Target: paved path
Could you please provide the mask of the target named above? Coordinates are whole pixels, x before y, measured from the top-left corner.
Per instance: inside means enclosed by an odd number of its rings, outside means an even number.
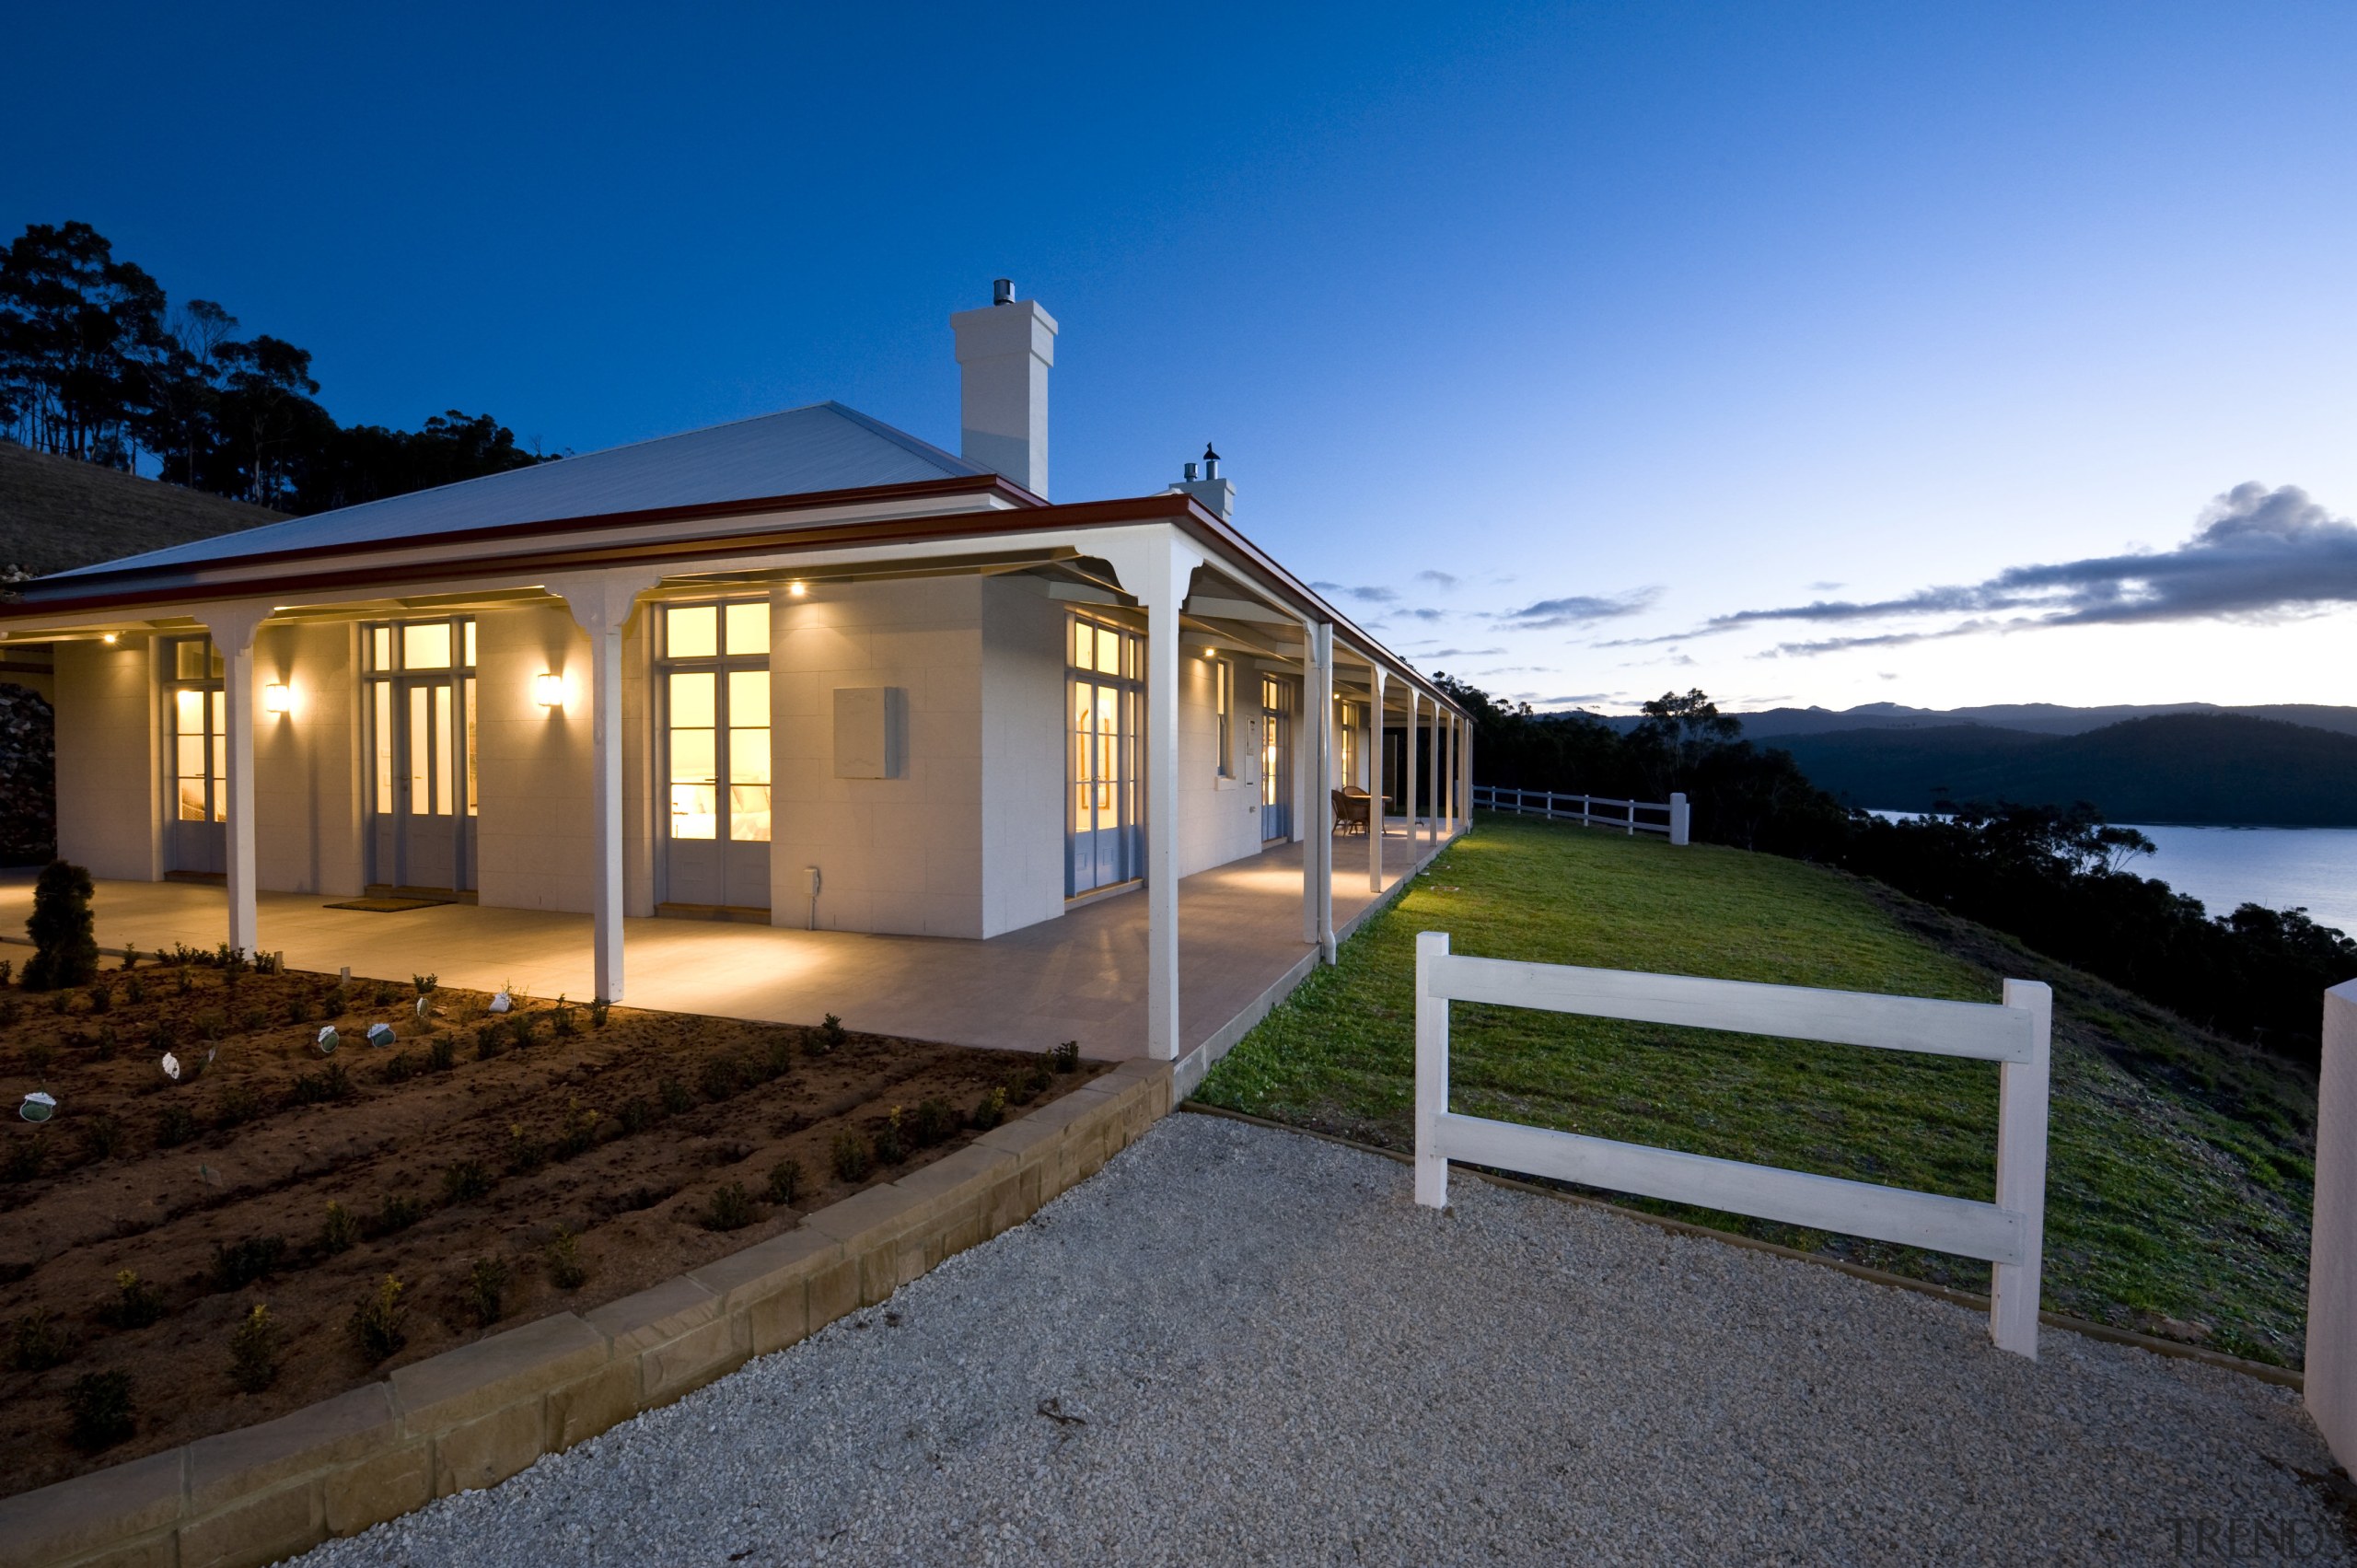
[[[2351,1539],[2297,1472],[2328,1468],[2321,1442],[2289,1392],[2233,1374],[2049,1331],[2039,1365],[1994,1353],[1978,1317],[1937,1301],[1548,1199],[1459,1180],[1449,1215],[1413,1209],[1403,1167],[1307,1138],[1180,1114],[1016,1230],[952,1260],[875,1309],[514,1479],[310,1554],[306,1564],[1145,1563],[2196,1562],[2201,1519],[2235,1531],[2249,1562],[2256,1531],[2290,1529],[2301,1561],[2351,1562]]]

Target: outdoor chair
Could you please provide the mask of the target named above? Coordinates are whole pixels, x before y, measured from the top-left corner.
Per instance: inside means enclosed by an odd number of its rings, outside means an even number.
[[[1371,819],[1371,798],[1366,793],[1348,787],[1330,791],[1337,832],[1367,832]]]

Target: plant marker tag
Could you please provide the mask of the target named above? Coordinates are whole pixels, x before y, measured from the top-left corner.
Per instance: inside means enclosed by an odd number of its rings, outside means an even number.
[[[55,1098],[46,1092],[37,1090],[28,1094],[20,1107],[20,1115],[24,1121],[37,1123],[46,1121],[53,1113],[57,1104]]]
[[[209,1166],[200,1164],[198,1170],[199,1178],[209,1185],[219,1187],[223,1185],[223,1180],[218,1172]]]
[[[371,1025],[366,1032],[367,1042],[373,1047],[389,1047],[397,1042],[394,1029],[389,1025],[381,1022]]]
[[[505,989],[493,995],[486,1010],[493,1014],[504,1014],[511,1010],[512,1001],[509,993]]]
[[[338,1031],[331,1024],[319,1029],[316,1041],[318,1048],[323,1056],[331,1055],[340,1044],[340,1036]]]
[[[161,1068],[167,1077],[176,1082],[180,1079],[182,1071],[180,1063],[175,1054],[168,1052],[161,1059]]]
[[[421,994],[416,1000],[414,1011],[416,1016],[420,1020],[424,1020],[428,1016],[429,1009],[429,1005],[427,997]]]

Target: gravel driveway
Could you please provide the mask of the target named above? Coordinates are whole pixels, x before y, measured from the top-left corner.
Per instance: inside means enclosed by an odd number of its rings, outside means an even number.
[[[1023,1226],[951,1260],[875,1308],[516,1477],[308,1554],[305,1564],[1224,1563],[2193,1562],[2275,1560],[2259,1532],[2288,1528],[2299,1561],[2357,1562],[2346,1527],[2300,1474],[2330,1469],[2322,1443],[2289,1392],[2235,1375],[2049,1330],[2038,1365],[1993,1352],[1975,1314],[1820,1269],[1460,1179],[1446,1216],[1413,1208],[1405,1167],[1316,1140],[1206,1117],[1176,1115]]]

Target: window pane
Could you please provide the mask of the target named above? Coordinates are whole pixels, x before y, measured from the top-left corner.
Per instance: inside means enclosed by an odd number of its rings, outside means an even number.
[[[666,614],[667,656],[675,658],[713,656],[717,654],[718,613],[715,606],[671,608]]]
[[[669,677],[669,720],[674,726],[710,727],[715,723],[715,675],[707,672],[672,672]]]
[[[407,780],[409,795],[404,808],[412,815],[424,813],[430,809],[430,795],[426,772],[431,755],[428,730],[428,691],[424,685],[411,687],[409,691]]]
[[[713,840],[716,838],[715,789],[712,784],[674,784],[670,786],[670,836],[677,840]]]
[[[205,737],[201,732],[194,734],[181,734],[175,740],[175,777],[184,784],[192,783],[201,795],[207,771],[208,749]]]
[[[470,677],[464,683],[465,705],[465,749],[466,809],[469,816],[478,815],[478,797],[476,767],[477,747],[477,680]],[[470,664],[472,662],[473,621],[466,624]]]
[[[183,689],[174,692],[175,733],[181,736],[192,735],[201,738],[204,732],[205,693],[197,690]]]
[[[765,785],[731,785],[729,839],[738,842],[768,842],[771,838],[770,788]]]
[[[435,685],[433,690],[435,758],[433,815],[452,815],[453,751],[452,691],[448,685]]]
[[[474,620],[469,619],[462,623],[463,636],[463,662],[469,668],[477,665],[477,625]]]
[[[670,772],[673,782],[701,784],[717,782],[715,732],[708,728],[673,728],[670,738]]]
[[[409,669],[442,669],[450,668],[452,656],[451,626],[447,622],[405,625],[401,629],[403,668]]]
[[[767,784],[771,782],[770,762],[770,730],[764,728],[732,728],[728,733],[728,763],[730,782],[735,784]]]
[[[389,815],[393,809],[394,729],[391,682],[378,681],[374,684],[374,805],[377,812]]]
[[[1122,673],[1121,651],[1124,639],[1120,633],[1100,627],[1097,632],[1096,668],[1101,672],[1117,676]]]
[[[378,672],[392,668],[391,638],[390,627],[378,626],[371,629],[370,645],[371,649],[371,668]]]
[[[726,607],[726,652],[731,656],[758,655],[768,653],[770,607],[766,601],[733,602]]]
[[[1069,661],[1074,668],[1092,668],[1094,660],[1093,625],[1075,617],[1072,622],[1072,648]]]
[[[770,722],[770,674],[767,670],[739,671],[728,673],[728,723],[734,726],[766,727]]]

